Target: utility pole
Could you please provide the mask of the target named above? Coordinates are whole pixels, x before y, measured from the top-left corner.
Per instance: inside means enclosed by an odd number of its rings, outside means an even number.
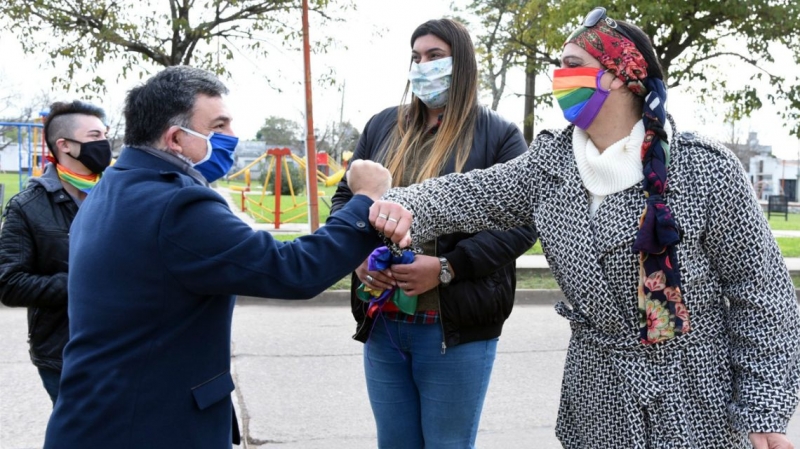
[[[341,143],[343,136],[344,138],[342,123],[343,125],[343,114],[345,94],[346,85],[346,81],[343,81],[342,88],[342,95],[340,107],[340,114],[337,140],[334,149],[334,155],[336,162],[342,164],[341,155],[343,151]]]
[[[302,7],[303,49],[304,60],[306,111],[306,124],[307,128],[306,137],[306,155],[308,202],[309,207],[308,214],[311,233],[316,231],[319,227],[318,197],[316,171],[317,171],[316,156],[316,149],[313,120],[313,116],[311,82],[310,59],[309,25],[308,16],[308,0],[302,0]]]

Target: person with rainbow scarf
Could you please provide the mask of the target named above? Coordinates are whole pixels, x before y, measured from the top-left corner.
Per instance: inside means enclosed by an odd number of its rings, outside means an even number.
[[[26,188],[10,199],[4,213],[4,222],[0,236],[0,302],[9,307],[28,307],[28,326],[31,361],[37,368],[43,384],[54,405],[58,397],[63,351],[69,336],[67,308],[67,284],[69,241],[69,229],[80,205],[90,192],[111,160],[111,148],[106,136],[105,113],[100,107],[80,101],[52,103],[44,128],[46,143],[50,151],[48,162],[42,175],[30,179]]]
[[[556,304],[556,312],[571,322],[572,335],[566,357],[556,434],[565,449],[749,449],[792,449],[785,432],[798,403],[800,384],[800,317],[795,290],[779,249],[741,163],[731,151],[714,141],[691,132],[681,132],[667,110],[665,76],[650,38],[637,26],[611,18],[600,6],[589,12],[563,45],[560,68],[553,73],[553,92],[570,126],[540,132],[526,154],[504,164],[429,180],[409,187],[392,189],[371,207],[370,220],[387,237],[407,236],[409,215],[413,213],[413,242],[428,241],[439,235],[536,225],[547,261],[567,301]],[[390,212],[397,222],[384,219]],[[395,212],[402,205],[408,212]]]

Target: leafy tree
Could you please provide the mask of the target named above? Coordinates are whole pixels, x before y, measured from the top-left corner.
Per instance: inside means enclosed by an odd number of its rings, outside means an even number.
[[[640,2],[632,0],[619,0],[608,5],[608,15],[614,18],[627,20],[640,26],[653,40],[666,74],[668,87],[686,86],[692,88],[700,99],[725,101],[730,107],[727,117],[737,119],[749,115],[766,101],[784,103],[790,106],[781,113],[794,134],[800,137],[800,78],[797,73],[770,73],[764,63],[774,63],[773,50],[776,45],[791,49],[795,63],[800,63],[800,3],[795,0],[753,0],[749,2],[704,0],[689,2]],[[478,39],[488,40],[493,32],[499,33],[500,52],[527,52],[527,58],[509,58],[510,63],[526,67],[528,73],[537,73],[558,64],[558,57],[565,38],[597,3],[589,0],[528,0],[517,10],[515,1],[505,0],[474,0],[468,8],[481,18],[484,31]],[[749,66],[753,73],[747,86],[742,87],[730,85],[721,64],[737,62],[734,70],[743,70]],[[755,84],[765,78],[774,87],[768,92],[759,92]],[[490,66],[484,61],[484,70],[491,76],[502,76],[501,72],[489,70]],[[531,116],[533,104],[526,103],[525,118]],[[503,17],[495,32],[493,22]]]
[[[102,92],[107,81],[98,75],[83,85],[75,80],[76,73],[94,73],[103,62],[114,62],[119,69],[119,77],[124,78],[132,71],[138,70],[138,77],[144,76],[148,66],[192,65],[209,69],[221,75],[226,73],[225,62],[234,59],[234,53],[245,50],[262,57],[267,56],[271,37],[278,36],[283,40],[274,44],[298,48],[302,31],[299,26],[301,6],[300,0],[146,0],[127,1],[107,0],[5,0],[0,3],[0,27],[16,34],[26,52],[38,54],[43,52],[49,55],[54,65],[59,59],[67,62],[67,74],[55,73],[53,80],[67,89],[75,84],[78,91]],[[334,0],[310,0],[310,10],[326,21],[332,19],[325,11]],[[324,49],[331,40],[324,40],[316,44]]]
[[[52,101],[48,92],[42,91],[30,98],[25,99],[11,87],[7,87],[0,91],[0,121],[11,122],[32,122],[34,118],[38,118],[41,111],[46,110]],[[19,142],[20,127],[12,126],[0,127],[0,150]],[[22,139],[25,145],[27,142],[27,128],[22,128]],[[0,79],[0,85],[3,85],[1,77]]]
[[[304,133],[304,129],[302,125],[294,121],[282,117],[274,116],[269,116],[265,121],[261,128],[256,135],[256,140],[264,141],[267,145],[284,146],[295,146],[302,142]]]
[[[477,54],[483,69],[480,74],[481,87],[489,90],[492,96],[491,109],[496,111],[504,94],[508,70],[516,63],[519,55],[514,47],[510,43],[512,33],[510,28],[514,20],[513,15],[519,12],[525,1],[521,0],[473,0],[467,7],[475,16],[480,17],[480,24],[485,33],[478,35],[475,44]],[[456,19],[469,26],[469,19],[457,15]]]
[[[316,148],[318,152],[323,151],[329,154],[332,159],[341,163],[341,157],[344,151],[349,151],[354,152],[360,136],[360,132],[348,121],[336,123],[329,123],[321,137],[318,136]]]
[[[556,2],[520,0],[473,0],[465,10],[480,19],[480,28],[485,31],[477,36],[476,49],[481,61],[481,85],[492,93],[492,109],[496,110],[500,101],[505,95],[507,73],[513,67],[523,67],[525,72],[525,84],[524,93],[515,95],[524,97],[524,119],[523,134],[529,143],[533,138],[534,108],[541,104],[549,104],[553,101],[548,93],[537,95],[536,80],[538,75],[548,72],[553,65],[559,65],[558,58],[542,43],[552,40],[558,40],[562,35],[559,29],[540,27],[540,23],[547,21]]]
[[[306,173],[304,169],[300,168],[298,164],[297,164],[290,160],[286,166],[282,166],[281,181],[281,195],[290,195],[293,189],[295,196],[301,193],[305,190],[306,184]],[[269,182],[267,186],[267,191],[275,192],[275,179],[276,181],[275,170],[270,175]],[[267,173],[265,168],[259,176],[259,181],[262,185],[266,180]],[[285,168],[288,167],[290,173],[286,173]],[[289,181],[291,179],[292,188],[290,190]]]

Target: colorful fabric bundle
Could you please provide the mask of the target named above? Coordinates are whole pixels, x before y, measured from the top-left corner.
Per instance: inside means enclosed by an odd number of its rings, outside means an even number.
[[[356,290],[356,296],[361,300],[369,303],[368,315],[372,317],[376,313],[383,311],[385,307],[392,305],[396,306],[397,310],[410,315],[416,314],[417,296],[408,296],[400,289],[395,287],[384,290],[371,288],[362,283]],[[387,247],[383,246],[373,251],[368,258],[368,269],[371,271],[381,271],[386,269],[395,264],[409,264],[413,262],[415,255],[413,251],[409,250],[404,250],[398,254],[394,253]]]
[[[667,121],[665,107],[667,92],[662,79],[648,76],[647,63],[635,44],[619,31],[614,21],[601,20],[591,27],[580,26],[568,39],[566,43],[573,43],[585,50],[618,78],[625,82],[629,90],[639,96],[644,96],[643,121],[646,132],[641,151],[644,178],[643,189],[646,199],[646,205],[640,219],[640,227],[632,249],[640,255],[640,277],[638,289],[638,305],[640,321],[640,341],[645,344],[653,344],[665,341],[691,330],[688,310],[682,298],[680,270],[677,257],[676,246],[680,239],[677,223],[664,199],[670,156],[669,144],[664,127]]]

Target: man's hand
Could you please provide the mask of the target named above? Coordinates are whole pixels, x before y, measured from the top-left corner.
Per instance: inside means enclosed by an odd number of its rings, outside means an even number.
[[[794,449],[793,444],[788,440],[784,434],[776,433],[750,433],[749,438],[755,449]]]
[[[410,235],[410,229],[412,221],[412,214],[399,204],[386,201],[375,201],[370,209],[369,220],[375,229],[382,233],[393,242],[399,245],[401,248],[410,246],[412,242]]]
[[[434,288],[440,283],[439,278],[439,274],[441,270],[441,265],[437,257],[421,255],[417,255],[412,264],[396,264],[391,266],[391,272],[396,282],[397,286],[403,290],[409,296],[419,295]]]
[[[391,187],[391,175],[389,171],[380,164],[367,160],[356,160],[351,163],[347,175],[347,182],[350,189],[354,194],[360,194],[368,196],[374,201],[379,200],[384,193]]]

